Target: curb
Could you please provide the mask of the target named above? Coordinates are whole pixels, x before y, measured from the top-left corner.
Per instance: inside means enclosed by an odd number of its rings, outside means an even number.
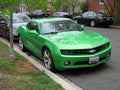
[[[41,71],[42,71],[57,83],[61,85],[65,90],[83,90],[83,89],[77,86],[68,80],[64,78],[64,79],[55,74],[47,69],[42,65],[36,61],[34,60],[26,54],[19,49],[18,46],[14,45],[14,50],[18,53],[23,56],[36,67]],[[10,46],[8,42],[6,42],[8,41],[0,37],[0,41],[1,41],[9,46]]]
[[[120,26],[114,25],[109,26],[112,28],[120,29]]]

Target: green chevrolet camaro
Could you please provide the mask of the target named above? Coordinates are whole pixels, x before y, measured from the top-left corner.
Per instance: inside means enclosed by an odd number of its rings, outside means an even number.
[[[46,68],[52,71],[58,70],[62,70],[76,68],[80,68],[93,67],[106,62],[110,59],[111,53],[111,45],[109,39],[104,36],[97,33],[89,30],[85,30],[83,25],[80,25],[76,23],[72,20],[67,18],[46,18],[41,19],[34,19],[30,21],[27,25],[24,25],[20,26],[19,31],[19,45],[21,50],[23,51],[28,50],[38,57],[43,61]]]

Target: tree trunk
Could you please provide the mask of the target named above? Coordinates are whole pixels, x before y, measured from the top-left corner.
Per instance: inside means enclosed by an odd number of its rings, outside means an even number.
[[[120,26],[120,0],[118,0],[117,10],[117,14],[115,18],[115,24],[119,24]]]
[[[14,56],[13,43],[13,32],[12,27],[13,26],[12,23],[13,18],[12,20],[13,16],[11,12],[10,21],[10,25],[9,29],[10,31],[10,52],[9,61],[12,62],[14,61]]]

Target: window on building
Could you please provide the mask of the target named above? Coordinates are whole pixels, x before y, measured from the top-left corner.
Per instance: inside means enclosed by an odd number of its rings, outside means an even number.
[[[104,4],[105,0],[99,0],[99,4]]]

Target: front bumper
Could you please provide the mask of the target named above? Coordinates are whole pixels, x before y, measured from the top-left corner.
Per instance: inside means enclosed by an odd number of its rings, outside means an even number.
[[[96,20],[95,23],[96,21],[96,25],[105,25],[103,26],[108,25],[112,25],[113,24],[113,20]]]
[[[61,70],[69,69],[76,68],[82,68],[93,67],[106,62],[110,59],[111,53],[111,46],[108,47],[108,48],[95,54],[87,55],[57,55],[53,56],[53,58],[55,65],[56,69]],[[89,64],[89,58],[94,57],[98,57],[99,55],[99,61],[95,63]],[[65,65],[66,60],[67,61],[69,62],[69,65]]]

